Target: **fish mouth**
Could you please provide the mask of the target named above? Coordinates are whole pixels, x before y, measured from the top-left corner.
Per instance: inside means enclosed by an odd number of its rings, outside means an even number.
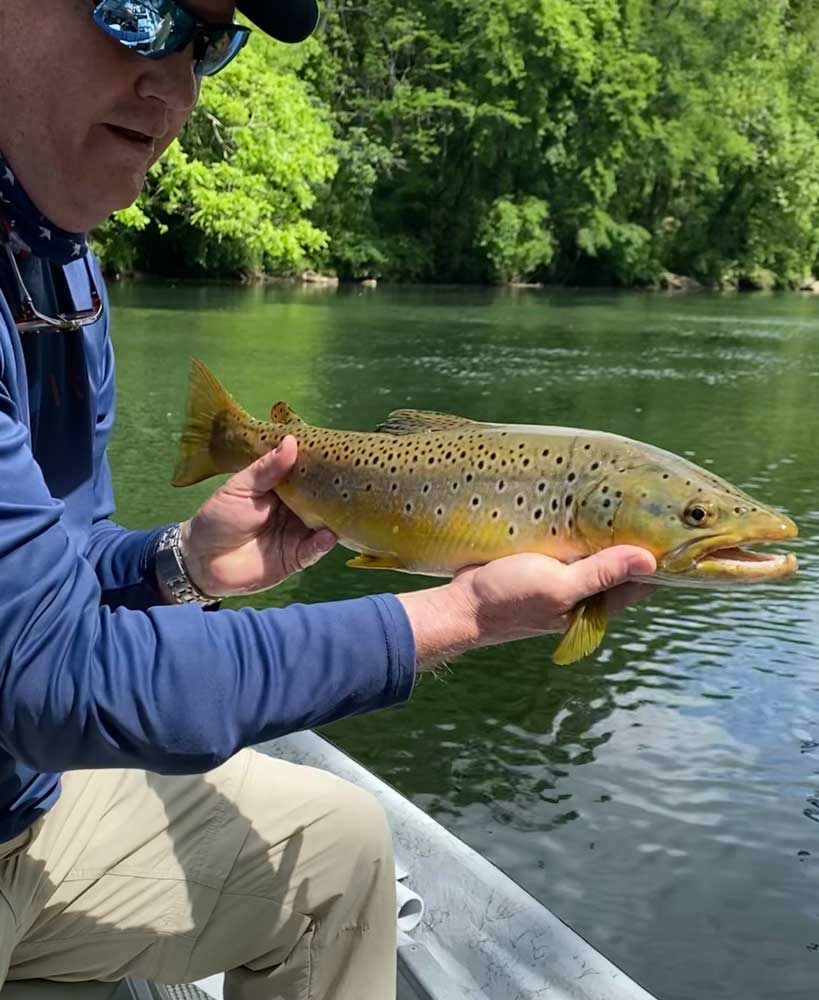
[[[796,572],[798,565],[797,557],[788,553],[757,551],[758,547],[772,545],[798,536],[798,530],[793,522],[781,524],[776,534],[769,537],[732,538],[724,537],[711,538],[686,544],[661,561],[660,570],[668,572],[681,581],[688,580],[704,583],[746,584],[761,583],[788,578]]]

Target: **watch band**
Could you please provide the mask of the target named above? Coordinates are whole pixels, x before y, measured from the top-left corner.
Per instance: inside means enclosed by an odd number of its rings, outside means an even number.
[[[182,556],[180,544],[181,532],[181,525],[177,524],[166,529],[160,537],[155,554],[155,570],[157,577],[168,589],[176,602],[182,604],[196,604],[206,607],[218,604],[222,598],[207,595],[194,584],[189,575]]]

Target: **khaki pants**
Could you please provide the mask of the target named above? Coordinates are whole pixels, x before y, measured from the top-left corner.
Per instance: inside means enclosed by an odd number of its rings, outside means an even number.
[[[90,771],[65,774],[61,799],[31,832],[0,846],[0,979],[112,980],[132,974],[167,983],[192,981],[225,970],[225,1000],[394,1000],[396,988],[396,911],[391,839],[383,811],[372,796],[324,772],[279,761],[245,750],[223,766],[204,776],[168,777],[136,771]]]

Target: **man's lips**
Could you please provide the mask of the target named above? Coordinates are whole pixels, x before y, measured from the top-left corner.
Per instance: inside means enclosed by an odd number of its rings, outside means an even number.
[[[140,147],[147,152],[152,152],[158,139],[157,136],[121,126],[105,123],[104,127],[111,133],[117,137],[130,143],[137,147]]]

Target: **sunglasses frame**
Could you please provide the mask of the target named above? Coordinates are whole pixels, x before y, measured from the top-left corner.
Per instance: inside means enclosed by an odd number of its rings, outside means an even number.
[[[8,242],[3,241],[2,245],[11,267],[11,271],[16,283],[21,306],[16,314],[13,310],[12,315],[17,331],[21,333],[48,328],[66,332],[76,330],[97,322],[102,316],[104,308],[88,258],[88,253],[83,258],[89,283],[91,302],[90,308],[69,313],[60,313],[55,318],[37,310],[20,271],[14,252]]]
[[[247,42],[251,33],[251,29],[233,22],[227,23],[211,23],[197,17],[176,0],[171,0],[174,19],[180,11],[191,23],[190,28],[182,40],[178,40],[172,48],[158,50],[154,52],[141,52],[129,45],[111,29],[102,18],[102,10],[111,0],[101,0],[95,6],[92,15],[94,22],[107,36],[134,54],[151,59],[162,59],[182,51],[193,42],[194,48],[194,73],[198,76],[210,76],[222,71],[238,54]],[[207,71],[202,70],[208,51],[220,34],[229,34],[232,50],[224,62]],[[144,5],[152,9],[157,15],[164,16],[153,0],[140,0]],[[199,54],[204,40],[205,46],[203,54]]]

